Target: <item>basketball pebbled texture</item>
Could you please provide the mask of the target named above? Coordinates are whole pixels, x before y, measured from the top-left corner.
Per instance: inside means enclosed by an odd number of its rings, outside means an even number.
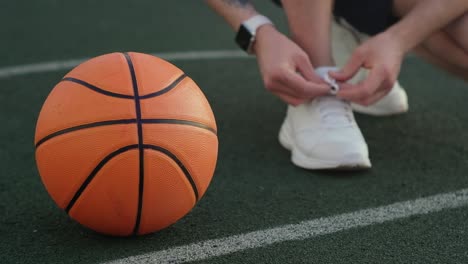
[[[85,226],[101,233],[120,236],[151,233],[169,226],[188,213],[205,192],[211,180],[216,165],[218,145],[214,115],[205,97],[196,84],[179,69],[166,61],[150,55],[130,52],[109,54],[97,57],[83,63],[68,73],[53,89],[44,103],[37,122],[35,138],[37,166],[43,182],[52,199],[74,219]]]

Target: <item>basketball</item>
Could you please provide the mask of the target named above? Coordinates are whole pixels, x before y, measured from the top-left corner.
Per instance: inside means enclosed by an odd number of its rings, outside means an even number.
[[[175,66],[164,60],[150,55],[132,52],[107,54],[86,61],[69,72],[52,90],[43,105],[37,121],[35,137],[35,154],[37,166],[44,186],[56,204],[72,218],[81,224],[100,233],[118,236],[141,235],[157,231],[169,226],[187,214],[205,193],[212,178],[216,164],[218,147],[217,130],[214,115],[206,98],[195,82]]]

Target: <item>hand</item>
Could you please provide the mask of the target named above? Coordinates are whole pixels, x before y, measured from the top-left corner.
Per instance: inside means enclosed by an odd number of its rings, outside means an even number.
[[[264,25],[258,29],[254,48],[259,66],[266,89],[276,95],[287,103],[295,106],[308,101],[318,96],[326,95],[330,90],[330,87],[315,74],[314,69],[306,53],[293,42],[270,25]]]
[[[340,82],[345,82],[352,78],[362,67],[369,70],[367,77],[359,83],[354,85],[347,83],[340,84],[340,90],[336,96],[366,106],[373,104],[386,95],[392,88],[397,79],[404,55],[403,49],[397,40],[387,33],[383,33],[368,40],[356,48],[347,64],[338,72],[330,73],[331,77]]]

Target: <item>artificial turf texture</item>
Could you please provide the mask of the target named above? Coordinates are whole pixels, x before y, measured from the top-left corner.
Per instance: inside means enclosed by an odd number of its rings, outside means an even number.
[[[468,114],[466,103],[468,99],[468,85],[412,57],[405,61],[400,79],[409,94],[410,112],[401,116],[379,118],[357,115],[357,120],[369,145],[373,169],[365,172],[313,172],[294,167],[289,160],[289,153],[278,144],[277,135],[286,107],[263,89],[254,59],[233,59],[206,61],[177,61],[177,65],[198,83],[210,101],[218,123],[220,148],[217,168],[212,183],[205,196],[191,213],[172,227],[152,235],[128,238],[113,238],[99,235],[78,225],[55,206],[43,187],[35,166],[33,141],[35,122],[42,104],[50,90],[67,71],[34,74],[1,79],[0,116],[1,123],[0,162],[2,169],[0,180],[0,253],[3,263],[95,263],[167,248],[174,246],[323,217],[466,188],[468,184]],[[0,43],[3,53],[0,67],[27,63],[87,57],[115,51],[161,52],[195,50],[235,49],[232,39],[233,33],[200,2],[171,2],[145,1],[137,2],[113,1],[65,3],[49,0],[40,2],[12,1],[0,4],[0,34],[7,37]],[[460,208],[309,239],[278,244],[260,249],[253,249],[200,262],[205,263],[396,263],[468,263],[467,218],[468,208]],[[280,10],[267,3],[259,5],[284,28],[284,20]]]

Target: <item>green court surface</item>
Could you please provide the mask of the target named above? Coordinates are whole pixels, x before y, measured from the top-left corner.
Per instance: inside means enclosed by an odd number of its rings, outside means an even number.
[[[333,172],[304,170],[291,165],[288,152],[277,142],[277,134],[287,107],[263,89],[254,58],[182,59],[173,62],[198,83],[210,102],[216,117],[220,144],[218,162],[213,180],[206,194],[192,212],[174,225],[157,233],[140,237],[116,238],[99,235],[82,227],[57,208],[43,187],[35,165],[33,140],[36,119],[43,102],[52,88],[69,69],[0,76],[1,137],[0,148],[0,249],[1,263],[100,263],[169,249],[179,246],[328,217],[461,190],[468,188],[468,85],[411,56],[405,60],[400,78],[409,95],[410,112],[404,115],[384,118],[355,115],[369,145],[373,169],[363,172]],[[1,49],[0,71],[13,66],[91,57],[115,51],[135,51],[149,53],[196,51],[236,50],[231,30],[200,1],[30,1],[20,0],[0,3]],[[468,207],[461,206],[451,210],[449,205],[436,212],[424,213],[298,240],[291,240],[199,260],[195,263],[468,263]],[[266,1],[258,5],[285,30],[285,23],[282,11]]]

